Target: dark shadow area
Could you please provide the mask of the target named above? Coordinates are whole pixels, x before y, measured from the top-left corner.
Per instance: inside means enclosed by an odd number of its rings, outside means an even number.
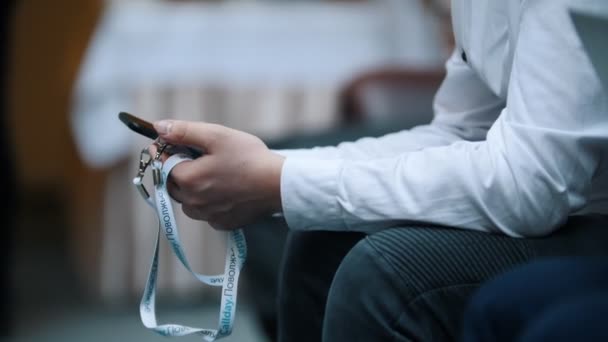
[[[0,53],[0,88],[2,92],[0,98],[0,166],[3,170],[0,180],[0,189],[2,189],[3,199],[0,211],[4,228],[0,258],[0,267],[1,271],[0,278],[0,336],[6,337],[10,335],[13,318],[11,313],[14,302],[10,287],[12,255],[14,244],[15,221],[16,199],[15,176],[12,147],[9,143],[7,119],[8,107],[8,90],[7,83],[9,47],[9,31],[15,1],[7,0],[0,3],[0,42],[2,42],[2,49]]]

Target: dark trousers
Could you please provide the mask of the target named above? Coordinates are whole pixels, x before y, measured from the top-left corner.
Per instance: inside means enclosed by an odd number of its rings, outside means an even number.
[[[436,227],[398,227],[367,236],[359,233],[337,232],[290,232],[286,244],[279,285],[279,341],[446,341],[457,340],[461,333],[462,316],[470,296],[482,283],[495,276],[538,257],[560,255],[608,255],[608,216],[571,217],[565,226],[552,236],[538,239],[516,239],[494,234]]]
[[[513,341],[530,342],[549,341],[554,342],[565,341],[608,341],[608,328],[606,320],[608,316],[608,258],[604,257],[589,258],[577,257],[573,258],[552,258],[531,263],[499,277],[485,285],[474,296],[466,312],[463,333],[463,342],[490,341]]]

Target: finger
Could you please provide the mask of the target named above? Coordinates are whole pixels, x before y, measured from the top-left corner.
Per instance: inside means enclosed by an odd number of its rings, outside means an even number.
[[[232,218],[231,211],[233,207],[231,204],[204,204],[202,205],[196,205],[198,209],[202,216],[204,216],[206,220],[211,221],[221,221],[227,218]]]
[[[215,217],[220,217],[222,222],[224,222],[223,218],[231,219],[225,215],[217,215],[205,208],[200,206],[194,205],[190,205],[182,204],[182,209],[185,214],[189,217],[196,220],[211,221]]]
[[[217,230],[232,230],[240,228],[252,222],[252,214],[250,210],[244,209],[232,210],[233,206],[231,205],[227,207],[225,205],[220,211],[214,212],[207,214],[205,212],[206,219],[211,227]],[[230,209],[226,211],[229,207]]]
[[[192,219],[197,220],[204,220],[206,219],[202,212],[196,207],[194,206],[182,205],[182,210],[186,216],[187,216]]]
[[[222,218],[220,219],[207,219],[207,222],[213,229],[223,231],[228,231],[235,230],[243,227],[242,223],[232,218]]]
[[[227,223],[223,221],[209,221],[207,222],[213,229],[217,230],[222,231],[228,231],[234,229]]]
[[[174,182],[169,181],[167,184],[168,191],[170,196],[177,202],[181,204],[182,202],[183,204],[186,199],[186,194],[177,186],[176,186]]]
[[[175,166],[171,171],[169,177],[174,183],[179,188],[183,189],[187,189],[191,191],[195,191],[199,187],[199,183],[203,181],[206,177],[206,173],[196,164],[192,161],[186,161]]]
[[[179,185],[175,182],[171,176],[172,175],[170,175],[167,181],[167,186],[170,192],[173,191],[179,191],[180,189]]]
[[[225,208],[232,206],[221,205],[217,206],[205,206],[182,204],[182,209],[185,214],[192,219],[206,221],[214,228],[218,230],[228,230],[236,228],[238,227],[234,224],[237,222]]]
[[[214,143],[226,128],[222,126],[200,122],[185,121],[177,120],[162,120],[154,123],[154,126],[161,138],[166,142],[178,145],[196,146],[206,150],[208,153],[212,151]]]

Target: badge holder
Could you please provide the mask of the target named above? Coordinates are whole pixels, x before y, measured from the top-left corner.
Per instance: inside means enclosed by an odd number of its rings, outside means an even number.
[[[166,180],[173,167],[184,161],[192,160],[192,154],[173,154],[163,163],[161,159],[162,155],[170,145],[161,142],[157,139],[154,143],[158,148],[153,158],[148,148],[144,148],[140,154],[138,171],[133,182],[141,196],[155,211],[159,219],[159,228],[156,240],[154,253],[148,277],[140,305],[140,316],[144,326],[164,336],[184,336],[192,334],[201,335],[205,341],[213,341],[230,335],[233,328],[236,309],[238,282],[240,272],[246,260],[247,250],[245,239],[242,230],[235,230],[228,233],[224,275],[206,275],[197,273],[193,271],[187,259],[179,238],[177,224],[168,192],[166,186]],[[199,328],[175,324],[157,324],[155,310],[155,298],[159,259],[159,241],[161,229],[167,239],[172,250],[183,266],[199,281],[208,285],[222,287],[218,329],[211,329]],[[153,170],[154,200],[143,184],[146,169],[152,164]]]

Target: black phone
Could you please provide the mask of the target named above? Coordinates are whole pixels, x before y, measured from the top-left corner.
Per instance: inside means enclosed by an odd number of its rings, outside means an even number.
[[[121,121],[128,127],[135,132],[154,140],[158,138],[158,134],[154,128],[152,123],[151,123],[126,112],[120,112],[118,115],[120,121]]]
[[[121,121],[128,127],[135,132],[140,134],[153,140],[158,139],[158,134],[154,128],[153,124],[147,121],[125,112],[120,112],[118,115],[119,120]],[[203,154],[201,150],[192,147],[182,146],[172,146],[167,152],[172,154],[179,153],[185,153],[190,155],[194,158],[198,158]]]

